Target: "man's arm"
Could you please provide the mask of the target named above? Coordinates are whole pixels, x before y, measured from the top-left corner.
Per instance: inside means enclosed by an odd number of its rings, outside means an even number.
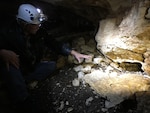
[[[60,53],[64,55],[70,55],[70,54],[74,56],[78,61],[79,62],[81,62],[83,58],[84,60],[84,58],[87,59],[92,57],[89,55],[82,54],[72,49],[68,43],[63,43],[58,41],[53,38],[52,38],[47,34],[45,37],[45,43],[49,48],[54,49],[52,50],[58,53]]]

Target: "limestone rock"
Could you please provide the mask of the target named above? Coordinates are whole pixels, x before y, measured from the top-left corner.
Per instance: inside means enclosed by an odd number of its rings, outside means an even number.
[[[95,38],[97,42],[97,49],[98,49],[109,58],[113,61],[118,63],[129,62],[137,64],[138,65],[139,62],[141,65],[141,70],[145,71],[146,73],[150,74],[149,66],[149,62],[148,58],[142,57],[144,56],[142,55],[147,53],[147,49],[150,48],[149,39],[150,41],[150,32],[149,34],[150,29],[150,25],[149,20],[145,19],[145,14],[148,7],[148,5],[147,7],[148,1],[137,1],[132,7],[129,11],[126,11],[126,15],[123,16],[118,25],[117,23],[118,17],[117,15],[115,18],[108,18],[101,21],[100,20],[100,25],[99,29]]]
[[[116,74],[103,72],[99,70],[98,70],[88,74],[86,74],[84,78],[87,83],[102,96],[107,98],[106,105],[107,108],[113,107],[118,104],[122,102],[125,99],[127,99],[135,93],[137,92],[144,91],[148,91],[150,86],[149,84],[150,80],[150,79],[144,77],[142,74],[138,73],[128,73],[120,74],[119,76]]]

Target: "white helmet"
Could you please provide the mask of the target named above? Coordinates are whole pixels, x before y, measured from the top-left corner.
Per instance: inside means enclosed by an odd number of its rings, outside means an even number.
[[[24,4],[20,5],[18,10],[17,19],[21,19],[27,22],[27,23],[34,24],[40,24],[47,19],[47,18],[39,8],[37,8],[30,4]]]

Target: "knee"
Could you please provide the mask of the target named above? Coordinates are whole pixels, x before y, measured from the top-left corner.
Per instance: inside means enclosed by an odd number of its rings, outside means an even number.
[[[48,70],[52,71],[56,69],[56,62],[52,61],[48,61],[50,62],[42,62],[39,66],[41,69]]]
[[[50,64],[48,64],[51,70],[55,70],[56,68],[56,62],[52,61],[50,62],[48,63]]]
[[[11,77],[14,77],[16,74],[18,70],[16,69],[14,69],[16,68],[10,65],[8,69],[6,66],[3,66],[0,70],[0,72],[2,76],[1,75],[2,79],[7,79]]]

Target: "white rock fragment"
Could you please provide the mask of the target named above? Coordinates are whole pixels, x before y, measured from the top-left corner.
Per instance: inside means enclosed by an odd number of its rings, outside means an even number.
[[[67,85],[67,87],[73,87],[71,85]]]
[[[57,86],[60,86],[60,83],[56,83]]]
[[[81,71],[79,72],[78,73],[78,79],[81,80],[82,80],[85,74],[83,74],[85,73]]]
[[[91,65],[86,65],[88,66],[86,66],[81,70],[85,73],[87,73],[91,72]]]
[[[62,110],[64,107],[64,101],[61,101],[60,104],[60,108],[59,106],[58,110]]]
[[[96,57],[98,58],[94,58],[93,61],[94,64],[100,64],[100,62],[104,59],[100,57]]]
[[[117,104],[112,103],[114,102],[105,101],[105,106],[106,108],[110,108],[116,105]]]
[[[73,111],[73,108],[71,107],[70,106],[67,110],[67,112],[69,112]]]
[[[63,88],[62,92],[65,92],[65,88]]]
[[[95,96],[96,99],[98,99],[98,96]]]
[[[119,76],[120,75],[116,72],[111,72],[113,73],[109,73],[110,76],[115,77]]]
[[[79,80],[76,78],[72,81],[72,85],[75,86],[79,86],[80,84]]]
[[[106,108],[102,108],[101,111],[106,112],[109,110]]]
[[[107,66],[106,70],[105,71],[108,75],[110,72],[114,70],[114,68],[110,66]]]
[[[30,83],[29,86],[30,89],[34,89],[35,88],[39,86],[37,86],[38,82],[39,81],[34,81]]]
[[[86,103],[85,101],[86,106],[89,106],[91,101],[93,100],[93,97],[88,97],[90,98],[86,99]]]
[[[69,103],[70,102],[66,101],[66,105],[69,105]]]
[[[72,69],[75,69],[73,70],[77,72],[82,70],[84,68],[82,67],[84,66],[81,65],[77,66]]]

